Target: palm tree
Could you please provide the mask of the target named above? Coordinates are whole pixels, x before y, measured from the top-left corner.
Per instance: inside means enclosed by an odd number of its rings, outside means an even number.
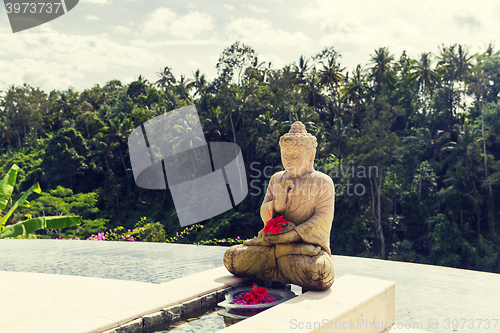
[[[431,52],[422,53],[419,61],[411,67],[411,72],[409,76],[409,83],[417,88],[417,89],[422,95],[423,109],[426,110],[427,103],[427,99],[431,96],[433,91],[435,87],[440,85],[440,77],[439,73],[431,68]]]
[[[472,172],[472,167],[478,164],[477,161],[478,146],[482,139],[479,136],[478,130],[476,126],[469,123],[467,123],[462,126],[458,124],[454,125],[455,129],[458,133],[458,137],[456,142],[452,141],[445,145],[441,150],[450,154],[442,161],[441,166],[450,165],[455,168],[464,167],[467,172]]]
[[[351,79],[347,78],[346,83],[341,90],[342,94],[342,102],[349,103],[359,106],[363,101],[366,92],[369,88],[366,79],[365,70],[358,64],[356,68],[352,73],[353,75]]]
[[[436,162],[438,159],[440,164],[442,160],[442,145],[450,138],[451,134],[448,132],[441,130],[437,130],[433,137],[430,131],[428,128],[422,129],[424,141],[427,145],[426,149],[430,148],[432,151],[434,164],[433,167],[436,173]]]
[[[332,150],[336,151],[336,156],[339,160],[340,166],[342,165],[341,161],[345,156],[345,148],[347,144],[355,135],[359,133],[359,130],[353,128],[351,124],[344,126],[341,118],[335,118],[333,122],[326,131],[327,143],[319,152],[324,154],[324,153]]]
[[[131,132],[133,128],[130,118],[122,119],[117,118],[109,121],[109,125],[108,132],[111,139],[115,142],[119,152],[120,158],[126,174],[128,178],[129,176],[126,165],[124,157],[123,156],[121,147],[126,146],[128,141],[128,137]]]
[[[223,115],[220,107],[215,108],[211,107],[207,112],[203,120],[204,133],[208,141],[219,141],[222,136],[224,132],[223,120]]]
[[[114,151],[119,143],[113,141],[111,137],[100,132],[91,140],[91,147],[90,154],[86,157],[90,157],[92,161],[102,169],[102,164],[106,165],[107,170],[110,171],[110,165],[113,166],[114,155]]]
[[[196,144],[204,143],[204,138],[198,134],[200,134],[197,128],[199,128],[199,121],[196,116],[195,118],[190,115],[187,117],[179,120],[173,128],[177,131],[176,136],[170,139],[170,142],[173,143],[174,149],[181,145],[190,149],[194,148]]]
[[[341,73],[346,69],[344,68],[340,69],[340,64],[336,62],[336,59],[332,57],[328,60],[327,64],[323,63],[322,62],[323,68],[320,72],[321,77],[320,80],[320,84],[329,88],[332,94],[332,96],[335,89],[339,89],[339,88],[345,76]]]
[[[296,85],[303,84],[304,84],[310,67],[308,64],[309,61],[305,59],[305,58],[302,54],[299,59],[299,61],[298,66],[294,64],[297,81],[296,79]]]
[[[198,69],[193,73],[194,79],[186,85],[187,90],[195,89],[193,96],[196,97],[197,95],[202,96],[206,91],[208,83],[206,79],[205,74],[200,74],[200,70]]]
[[[448,47],[442,46],[438,64],[438,72],[440,72],[444,80],[447,81],[450,87],[452,96],[453,96],[455,82],[459,84],[459,95],[457,102],[452,104],[451,112],[453,116],[455,113],[455,106],[456,104],[460,105],[461,96],[460,95],[465,94],[465,83],[472,71],[472,65],[471,61],[473,57],[468,55],[468,50],[461,45],[454,44],[454,45]]]
[[[275,129],[276,126],[279,122],[271,117],[269,110],[268,112],[259,115],[254,121],[254,127],[257,131],[257,133],[261,135],[264,134],[272,133]]]
[[[305,100],[308,106],[313,106],[316,108],[320,108],[324,106],[326,101],[324,96],[321,94],[320,83],[320,77],[318,77],[318,73],[313,69],[310,74],[306,79],[306,81],[304,84],[300,85],[300,89],[305,93]]]
[[[458,212],[460,219],[460,226],[463,231],[464,219],[464,208],[471,207],[476,217],[478,238],[480,234],[480,229],[481,207],[483,199],[477,190],[473,179],[470,175],[470,173],[465,167],[459,166],[456,171],[448,170],[444,183],[447,187],[438,192],[438,199],[441,204],[446,204],[452,212],[458,204]]]
[[[265,77],[265,62],[261,62],[259,63],[258,57],[255,57],[253,61],[244,71],[244,77],[248,80],[252,79],[252,78],[260,82],[264,81]]]
[[[471,61],[474,56],[469,56],[467,48],[463,47],[459,43],[457,57],[455,61],[455,68],[454,75],[456,80],[463,82],[465,82],[470,74],[472,69],[472,65]]]
[[[198,118],[190,115],[190,116],[180,120],[173,126],[176,131],[176,136],[171,138],[169,141],[173,146],[175,152],[184,151],[193,149],[194,155],[190,155],[191,161],[194,169],[195,167],[195,158],[197,164],[200,158],[197,153],[195,148],[200,146],[206,144],[205,139],[197,129],[199,128],[199,122]]]
[[[176,83],[176,80],[172,72],[170,67],[165,67],[162,71],[157,73],[160,78],[156,83],[157,87],[165,91],[167,88]]]
[[[391,67],[390,63],[394,60],[394,56],[390,54],[390,53],[387,47],[383,47],[375,50],[375,54],[371,56],[371,62],[373,66],[371,70],[370,78],[374,81],[376,89],[380,90],[385,87],[391,87],[395,82],[396,78],[394,72]]]

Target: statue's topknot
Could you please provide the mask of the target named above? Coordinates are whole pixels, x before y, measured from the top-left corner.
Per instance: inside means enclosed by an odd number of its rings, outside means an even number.
[[[289,132],[280,137],[280,142],[279,140],[280,147],[287,147],[299,145],[303,145],[309,149],[315,149],[317,146],[317,141],[315,137],[307,132],[304,124],[299,121],[295,121],[297,122],[293,123]]]

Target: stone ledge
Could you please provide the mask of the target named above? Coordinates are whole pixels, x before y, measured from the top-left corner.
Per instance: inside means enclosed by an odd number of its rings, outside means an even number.
[[[415,329],[401,328],[399,329],[395,327],[382,332],[385,333],[399,333],[397,332],[406,333],[431,333],[431,332],[420,330]]]
[[[225,299],[225,295],[228,291],[243,286],[248,279],[240,278],[231,275],[226,271],[224,267],[220,267],[175,280],[156,286],[162,293],[170,291],[168,299],[175,299],[175,301],[169,301],[165,308],[153,313],[142,316],[134,320],[125,323],[118,327],[107,330],[101,333],[149,333],[159,329],[163,329],[176,321],[198,316],[207,311],[215,307],[217,303]]]
[[[236,332],[240,333],[253,332],[331,332],[380,333],[395,322],[395,282],[350,275],[345,275],[336,280],[331,288],[321,292],[311,291],[276,306],[252,317],[237,323],[221,331],[225,333]]]

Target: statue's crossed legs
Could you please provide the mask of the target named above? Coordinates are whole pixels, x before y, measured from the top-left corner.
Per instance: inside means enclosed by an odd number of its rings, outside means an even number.
[[[334,282],[334,271],[332,257],[318,246],[304,243],[298,244],[279,244],[268,246],[258,246],[236,245],[229,248],[224,255],[224,264],[228,271],[236,276],[245,277],[255,277],[259,279],[276,281],[284,283],[290,283],[298,285],[309,290],[324,290],[329,288]]]

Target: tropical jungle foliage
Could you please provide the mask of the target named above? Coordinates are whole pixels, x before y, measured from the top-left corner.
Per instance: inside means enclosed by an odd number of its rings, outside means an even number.
[[[3,211],[9,201],[12,201],[11,197],[16,180],[19,168],[15,163],[9,170],[0,183],[0,238],[29,238],[36,237],[32,233],[41,229],[62,229],[80,224],[80,217],[76,216],[42,216],[31,219],[31,214],[27,214],[28,218],[27,220],[17,222],[6,226],[8,220],[15,212],[18,207],[30,207],[27,198],[34,193],[42,193],[39,184],[37,183],[30,187],[16,202],[12,204],[9,210],[4,215]]]
[[[11,216],[11,223],[17,223],[23,214],[31,213],[35,216],[73,214],[82,216],[82,226],[65,232],[84,238],[100,233],[141,228],[150,230],[142,236],[151,240],[206,244],[221,239],[239,240],[253,237],[262,226],[259,210],[270,175],[281,169],[278,139],[299,119],[318,140],[316,167],[333,178],[337,190],[335,214],[331,236],[331,247],[334,254],[362,256],[496,272],[500,272],[500,240],[499,235],[500,203],[500,54],[491,44],[481,53],[471,54],[464,45],[441,45],[435,54],[425,52],[414,59],[404,52],[398,56],[385,47],[374,50],[369,63],[349,71],[341,66],[341,56],[331,47],[281,68],[260,61],[256,52],[249,46],[237,42],[225,49],[216,65],[217,77],[209,79],[197,69],[191,78],[173,76],[171,68],[165,67],[158,75],[158,80],[149,81],[141,76],[127,86],[116,80],[78,92],[74,90],[46,92],[28,85],[8,87],[0,96],[0,175],[5,175],[13,164],[20,165],[19,185],[13,193],[18,197],[38,181],[45,192],[32,202],[32,208],[20,207],[21,214]],[[161,114],[189,104],[196,105],[207,141],[235,142],[242,148],[249,184],[249,195],[238,207],[203,223],[204,228],[185,232],[182,238],[175,237],[181,230],[169,191],[145,190],[136,186],[132,174],[127,143],[129,133],[145,122]],[[62,236],[49,233],[46,237]]]

